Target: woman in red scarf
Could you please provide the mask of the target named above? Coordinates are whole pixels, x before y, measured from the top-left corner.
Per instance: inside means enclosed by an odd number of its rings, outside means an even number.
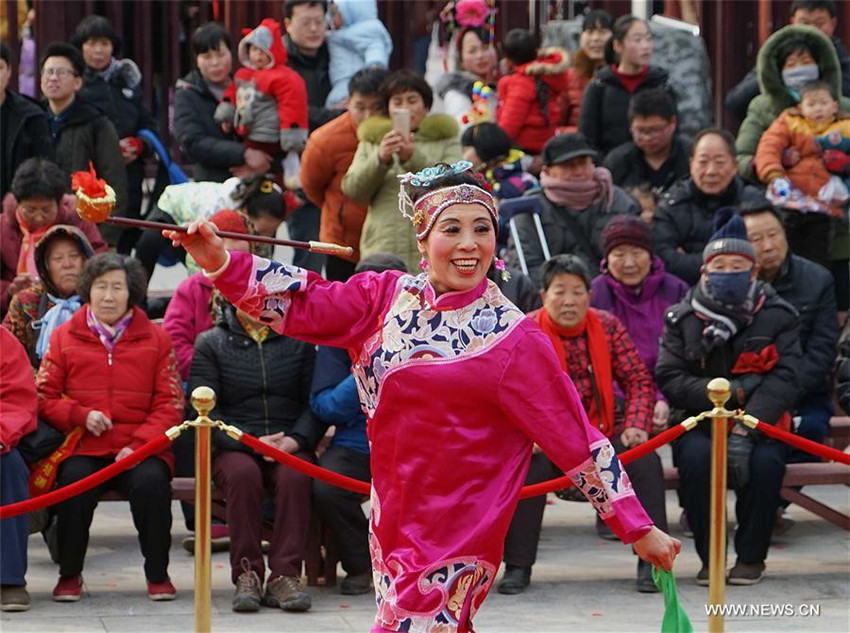
[[[541,268],[543,308],[529,314],[550,338],[564,370],[574,383],[591,423],[608,436],[617,454],[648,440],[651,426],[655,396],[652,378],[623,325],[610,313],[590,308],[590,274],[582,259],[572,255],[558,255],[547,261]],[[505,542],[504,558],[507,570],[498,588],[500,593],[512,594],[521,593],[530,582],[531,567],[535,561],[546,498],[541,496],[519,502]],[[625,467],[638,498],[658,528],[667,532],[662,465],[657,453],[651,453]],[[533,456],[526,484],[542,482],[561,474],[545,454],[537,450]],[[638,562],[637,589],[642,592],[657,592],[651,577],[651,566]],[[624,394],[623,402],[616,401],[614,394],[615,379]]]
[[[11,188],[16,203],[14,207],[4,209],[0,219],[0,317],[4,316],[12,296],[19,291],[32,286],[39,277],[35,262],[35,246],[48,229],[57,224],[72,225],[82,230],[96,254],[108,249],[95,225],[80,219],[71,206],[63,205],[63,196],[69,188],[70,177],[55,164],[42,158],[33,158],[26,161],[17,169]]]

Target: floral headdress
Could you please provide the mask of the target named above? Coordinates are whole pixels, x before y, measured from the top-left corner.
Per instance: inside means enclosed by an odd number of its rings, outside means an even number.
[[[495,35],[495,24],[496,14],[498,10],[495,5],[495,0],[450,0],[440,13],[440,19],[445,29],[445,39],[441,47],[444,71],[448,71],[448,61],[447,50],[449,43],[453,42],[462,30],[469,27],[484,28],[488,31],[488,46],[491,52],[495,51],[494,45]]]
[[[451,165],[436,165],[415,173],[409,172],[398,176],[400,181],[399,198],[399,209],[402,215],[411,221],[415,227],[417,240],[422,240],[426,238],[441,212],[453,204],[465,203],[482,205],[492,217],[495,226],[498,227],[498,217],[494,199],[483,183],[479,186],[468,184],[453,185],[436,189],[423,195],[414,204],[405,186],[410,185],[415,187],[428,186],[439,178],[468,171],[473,167],[470,161],[460,161]]]

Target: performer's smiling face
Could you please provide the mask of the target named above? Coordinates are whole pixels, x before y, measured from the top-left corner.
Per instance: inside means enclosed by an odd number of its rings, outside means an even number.
[[[455,291],[463,292],[475,288],[485,276],[493,260],[496,243],[493,221],[489,213],[480,204],[463,204],[451,205],[441,213],[432,229],[426,238],[418,243],[419,252],[423,254],[428,264],[428,272],[429,280],[438,294]]]

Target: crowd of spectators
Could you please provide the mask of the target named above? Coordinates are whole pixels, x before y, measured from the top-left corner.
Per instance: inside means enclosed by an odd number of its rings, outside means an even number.
[[[850,170],[850,58],[836,34],[836,6],[831,0],[795,0],[789,21],[761,46],[757,66],[724,98],[743,122],[736,136],[720,126],[682,135],[677,100],[665,70],[653,64],[653,33],[644,19],[590,10],[582,19],[578,50],[539,46],[539,33],[515,28],[495,43],[483,8],[477,23],[458,23],[445,53],[448,70],[431,83],[416,69],[388,69],[394,39],[377,17],[376,2],[284,0],[282,23],[268,17],[235,45],[224,26],[209,22],[190,34],[194,68],[174,86],[172,135],[195,182],[167,186],[150,206],[151,218],[173,224],[203,218],[232,233],[273,236],[285,221],[290,238],[350,245],[352,256],[326,256],[296,250],[294,263],[340,283],[363,271],[396,269],[417,275],[423,262],[412,225],[399,212],[399,175],[466,158],[484,175],[501,207],[499,245],[511,277],[492,265],[489,278],[547,334],[592,421],[620,453],[710,406],[705,390],[709,379],[725,375],[733,387],[731,406],[817,442],[824,442],[836,405],[850,413],[850,325],[840,332],[850,301],[848,210]],[[160,132],[141,91],[142,71],[133,60],[121,57],[122,40],[106,18],[92,14],[40,56],[41,103],[9,88],[14,59],[0,42],[0,248],[0,394],[0,505],[75,482],[127,457],[185,416],[185,394],[198,385],[212,386],[219,397],[212,416],[296,457],[363,481],[370,480],[367,418],[360,406],[347,353],[285,337],[227,303],[207,277],[157,232],[89,224],[75,214],[69,173],[93,167],[117,192],[116,216],[142,217],[145,164],[155,152],[141,131]],[[342,594],[371,591],[368,531],[359,496],[310,479],[216,432],[212,476],[227,498],[227,519],[218,532],[229,536],[234,611],[256,611],[263,605],[296,612],[310,609],[311,597],[299,583],[312,512],[330,528],[345,572]],[[192,446],[178,443],[85,494],[58,503],[42,528],[59,572],[54,601],[80,600],[89,529],[100,492],[114,488],[127,497],[139,539],[149,598],[169,601],[178,595],[167,574],[172,522],[169,480],[192,472]],[[772,531],[785,510],[778,494],[787,463],[814,459],[736,424],[729,437],[729,480],[737,495],[736,561],[727,582],[747,586],[763,579]],[[710,434],[702,423],[672,446],[680,477],[679,501],[702,563],[695,582],[708,584]],[[520,502],[505,543],[501,593],[521,593],[531,583],[546,497]],[[3,521],[2,611],[27,610],[26,574],[27,517]],[[652,453],[625,467],[637,495],[658,528],[668,531],[661,457]],[[164,307],[146,295],[156,262],[184,262],[190,272]],[[539,482],[561,474],[544,453],[535,450],[526,482]],[[51,433],[59,439],[29,463],[22,457],[29,437]],[[637,590],[656,591],[648,563],[637,563]],[[247,240],[227,240],[228,249],[270,254]],[[274,524],[268,545],[261,540],[265,522]],[[184,508],[187,527],[195,526],[191,508]]]

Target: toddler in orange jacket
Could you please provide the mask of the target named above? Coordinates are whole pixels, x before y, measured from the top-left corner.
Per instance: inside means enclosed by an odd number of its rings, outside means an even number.
[[[804,204],[803,197],[810,198],[808,205],[819,205],[834,209],[847,201],[848,191],[840,176],[847,176],[850,163],[847,153],[836,148],[850,141],[850,114],[839,112],[839,104],[828,83],[821,81],[807,83],[800,91],[801,100],[798,106],[786,109],[762,135],[755,157],[756,172],[760,180],[768,186],[768,197],[778,204],[795,208],[788,201]],[[806,210],[828,210],[807,207]]]

